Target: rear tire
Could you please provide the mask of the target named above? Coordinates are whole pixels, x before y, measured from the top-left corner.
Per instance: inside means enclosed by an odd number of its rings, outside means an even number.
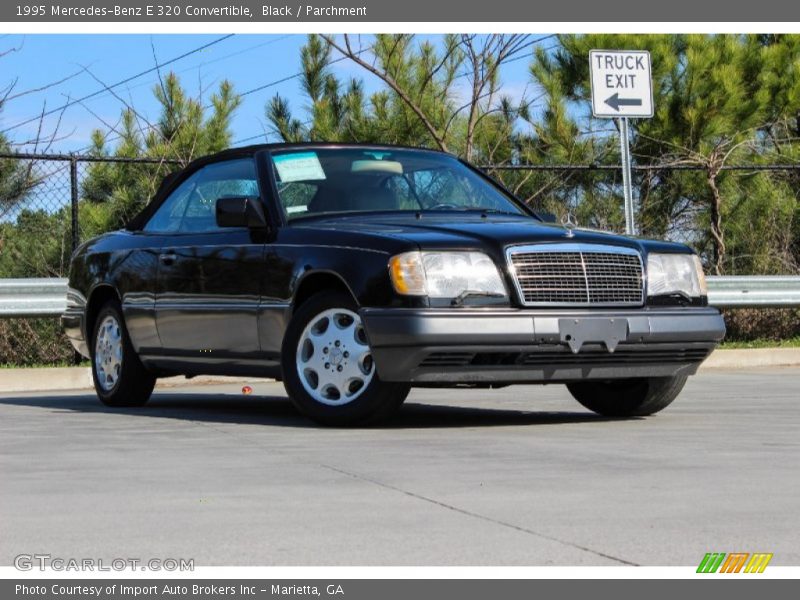
[[[93,325],[91,341],[91,371],[96,392],[101,402],[109,407],[136,407],[144,405],[149,399],[157,378],[143,366],[131,343],[124,321],[119,303],[113,299],[102,306]]]
[[[408,384],[381,381],[357,313],[358,307],[349,295],[335,291],[317,293],[304,302],[296,311],[287,329],[282,346],[282,366],[285,389],[296,407],[302,414],[323,425],[342,426],[371,424],[387,419],[399,409],[410,391]]]
[[[601,415],[611,417],[627,417],[652,415],[666,408],[681,392],[687,380],[686,375],[671,377],[631,379],[603,381],[584,381],[567,384],[567,388],[575,399],[586,408]]]

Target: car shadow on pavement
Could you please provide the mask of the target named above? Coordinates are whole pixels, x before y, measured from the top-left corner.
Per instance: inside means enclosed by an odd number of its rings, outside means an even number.
[[[287,398],[280,396],[247,396],[212,394],[182,394],[156,392],[146,406],[134,408],[109,408],[100,403],[94,394],[0,397],[0,405],[27,406],[59,412],[71,411],[75,412],[162,418],[204,422],[240,424],[259,424],[282,427],[316,428],[321,427],[299,414]],[[398,429],[552,425],[574,423],[593,423],[615,420],[584,412],[550,411],[525,411],[494,408],[421,404],[412,401],[405,404],[398,413],[389,420],[371,428]]]

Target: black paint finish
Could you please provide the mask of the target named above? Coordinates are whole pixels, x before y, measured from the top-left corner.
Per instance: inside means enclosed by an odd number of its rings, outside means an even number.
[[[269,152],[291,147],[266,145],[232,150],[196,161],[163,187],[148,207],[123,230],[106,234],[81,245],[74,255],[70,273],[70,287],[86,299],[82,323],[77,324],[73,309],[68,326],[74,346],[85,353],[89,318],[100,300],[115,297],[120,301],[134,347],[147,365],[163,373],[210,373],[278,375],[282,337],[297,299],[315,290],[335,287],[349,291],[362,308],[426,308],[427,299],[403,297],[394,294],[388,274],[388,261],[392,255],[416,249],[460,249],[486,252],[501,268],[509,294],[507,309],[521,308],[505,265],[504,248],[511,244],[544,242],[601,243],[638,249],[645,261],[649,251],[687,253],[691,250],[679,244],[622,237],[597,232],[574,230],[574,237],[565,238],[566,229],[544,222],[522,205],[522,215],[440,212],[421,213],[376,212],[299,219],[288,225],[277,200]],[[177,186],[198,169],[218,161],[252,156],[257,164],[262,206],[269,225],[264,228],[239,228],[193,233],[149,233],[141,230],[154,211]],[[496,304],[497,300],[475,298],[468,303],[470,308]]]

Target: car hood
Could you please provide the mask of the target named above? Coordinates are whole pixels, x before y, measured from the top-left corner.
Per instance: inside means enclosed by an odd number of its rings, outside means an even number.
[[[449,213],[432,215],[423,214],[419,218],[414,215],[356,215],[309,220],[303,223],[303,227],[398,239],[413,243],[424,249],[448,248],[453,249],[478,249],[491,248],[498,252],[508,246],[530,243],[583,243],[621,246],[635,249],[641,252],[660,250],[675,252],[687,251],[683,245],[622,236],[600,231],[577,228],[570,230],[562,226],[542,222],[532,217],[520,216],[470,214],[466,215]]]

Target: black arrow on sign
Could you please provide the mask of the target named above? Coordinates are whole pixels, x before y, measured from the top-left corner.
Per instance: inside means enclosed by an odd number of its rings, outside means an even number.
[[[604,101],[604,102],[616,111],[619,111],[620,106],[642,106],[642,100],[638,98],[620,98],[618,93],[616,93]]]

